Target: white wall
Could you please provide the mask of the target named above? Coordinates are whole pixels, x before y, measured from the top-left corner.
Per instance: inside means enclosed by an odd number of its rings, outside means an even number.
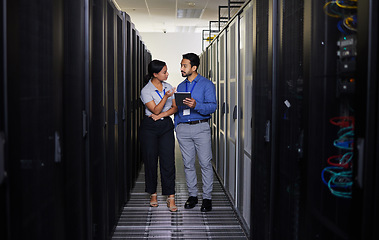
[[[185,53],[191,52],[195,53],[199,55],[202,51],[202,33],[157,33],[139,32],[145,45],[152,55],[152,59],[158,59],[166,62],[168,68],[169,76],[167,82],[175,87],[185,79],[181,76],[180,67],[180,63],[182,59],[182,55]]]

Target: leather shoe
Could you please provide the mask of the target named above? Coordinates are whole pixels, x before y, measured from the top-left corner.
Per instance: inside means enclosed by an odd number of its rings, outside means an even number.
[[[195,207],[198,202],[198,198],[196,197],[190,196],[186,202],[184,206],[185,209],[190,209]]]
[[[203,199],[202,205],[200,210],[202,211],[200,212],[207,212],[212,210],[212,200],[208,199]]]

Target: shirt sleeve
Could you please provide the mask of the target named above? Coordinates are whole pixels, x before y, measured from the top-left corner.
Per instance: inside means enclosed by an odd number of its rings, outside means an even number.
[[[196,102],[196,105],[194,109],[195,110],[202,115],[209,115],[213,113],[214,113],[217,108],[217,103],[215,91],[215,87],[213,83],[211,82],[207,82],[209,83],[205,86],[204,93],[204,98],[203,102],[199,101]]]
[[[140,98],[144,105],[149,102],[153,100],[154,100],[151,94],[147,91],[145,90],[147,89],[143,89],[141,90],[141,94]]]

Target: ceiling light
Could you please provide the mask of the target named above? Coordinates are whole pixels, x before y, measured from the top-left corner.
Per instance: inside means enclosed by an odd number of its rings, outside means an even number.
[[[203,9],[178,9],[177,12],[177,18],[200,18],[201,15],[203,11]]]

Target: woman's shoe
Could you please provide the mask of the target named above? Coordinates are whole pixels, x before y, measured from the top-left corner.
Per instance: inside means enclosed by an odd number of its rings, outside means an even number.
[[[157,193],[153,193],[155,194],[151,194],[150,197],[150,206],[153,207],[158,207],[157,197]],[[152,200],[153,197],[155,197],[155,200]]]
[[[168,197],[166,203],[167,201],[167,207],[169,208],[170,212],[177,212],[178,209],[176,205],[175,206],[175,201],[171,206],[171,201],[169,200],[175,200],[175,197]]]

